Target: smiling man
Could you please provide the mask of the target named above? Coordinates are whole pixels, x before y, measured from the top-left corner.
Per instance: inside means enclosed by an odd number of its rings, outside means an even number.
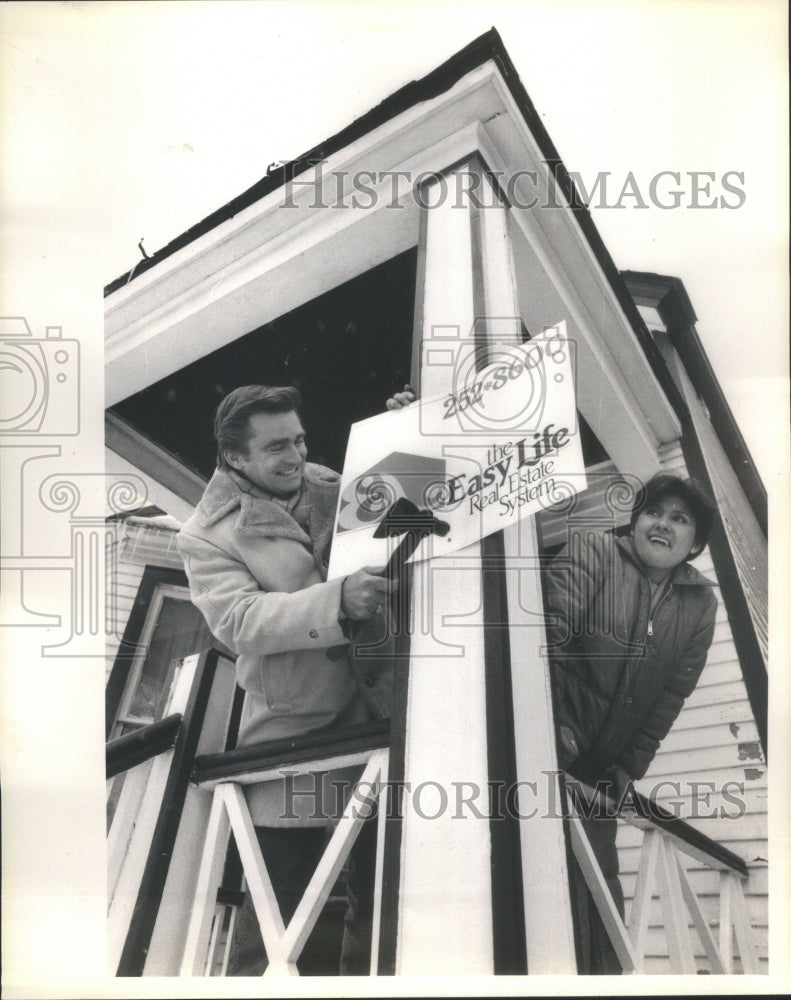
[[[631,515],[629,535],[623,537],[586,531],[575,536],[547,570],[545,584],[548,621],[548,645],[555,711],[559,767],[589,783],[610,782],[616,798],[621,799],[631,781],[642,777],[700,677],[713,636],[717,602],[710,581],[689,564],[706,546],[713,520],[713,505],[694,482],[663,473],[651,478],[639,495]],[[571,880],[577,915],[580,972],[618,973],[620,966],[576,864],[572,864]],[[615,819],[607,816],[583,823],[615,901],[623,917],[623,896],[618,877]]]
[[[194,513],[177,536],[194,604],[201,610],[213,634],[236,654],[236,680],[246,693],[237,745],[241,747],[278,738],[298,738],[324,730],[339,730],[389,714],[387,663],[378,672],[366,661],[365,682],[360,681],[341,623],[344,619],[369,620],[382,611],[392,584],[375,568],[366,567],[345,578],[326,581],[340,479],[334,471],[308,462],[305,434],[299,414],[301,396],[296,388],[255,386],[237,388],[220,403],[214,420],[219,465]],[[328,775],[314,784],[286,799],[284,782],[245,786],[247,802],[285,923],[291,917],[323,851],[328,826],[337,809]],[[229,968],[230,975],[261,975],[267,964],[254,912],[247,900],[240,915]],[[347,913],[342,972],[365,972],[367,921]],[[361,898],[369,881],[370,851],[364,856],[365,833],[355,846],[350,869],[350,900]]]

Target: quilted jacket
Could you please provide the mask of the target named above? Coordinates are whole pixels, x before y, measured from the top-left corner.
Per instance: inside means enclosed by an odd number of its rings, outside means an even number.
[[[634,554],[631,539],[591,532],[578,534],[555,559],[545,575],[549,652],[561,768],[583,767],[588,772],[605,776],[608,766],[620,765],[634,780],[643,776],[701,674],[713,636],[717,601],[712,589],[714,584],[685,561],[673,570],[668,587],[652,611],[650,584]]]

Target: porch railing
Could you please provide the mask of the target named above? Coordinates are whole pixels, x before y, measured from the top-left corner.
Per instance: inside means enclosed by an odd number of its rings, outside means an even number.
[[[267,974],[298,975],[296,963],[337,880],[365,820],[378,808],[371,975],[377,974],[381,906],[389,746],[389,719],[349,730],[343,739],[324,736],[302,737],[299,742],[284,740],[196,758],[192,781],[214,795],[199,872],[194,907],[180,974],[200,977],[226,971],[227,954],[234,927],[233,913],[218,900],[230,836],[233,832],[249,893],[259,922],[268,961]],[[361,764],[362,770],[307,888],[288,926],[284,924],[243,792],[243,785],[283,779],[283,768],[293,777]]]
[[[108,780],[174,747],[183,719],[181,713],[174,713],[158,721],[141,727],[133,732],[106,742],[106,776]]]
[[[216,668],[220,653],[214,649],[182,659],[174,684],[169,716],[106,743],[106,773],[114,809],[108,832],[108,962],[115,975],[143,975],[179,829],[189,781],[212,687],[216,681]],[[119,795],[113,785],[123,782]]]
[[[658,896],[662,913],[671,973],[694,974],[698,971],[690,920],[701,942],[712,974],[734,973],[733,952],[736,943],[743,973],[754,974],[760,972],[756,941],[750,923],[743,889],[749,874],[745,861],[642,794],[635,792],[629,799],[631,808],[621,810],[618,818],[643,832],[636,885],[627,922],[621,919],[584,829],[579,812],[573,805],[569,819],[572,849],[623,969],[626,974],[644,972],[651,902],[654,895]],[[701,906],[683,860],[685,855],[719,872],[719,909],[718,932],[716,936]],[[591,810],[612,808],[612,802],[598,790],[573,779],[567,779],[567,784]]]
[[[144,870],[150,857],[150,848],[162,808],[169,795],[175,750],[183,724],[182,713],[174,713],[160,721],[144,726],[133,732],[106,743],[106,776],[108,781],[122,782],[119,795],[116,783],[113,799],[117,797],[108,830],[107,855],[109,958],[111,968],[115,971],[118,966],[135,919],[139,896],[144,879]]]
[[[222,877],[230,837],[233,833],[269,961],[267,974],[297,974],[296,963],[370,810],[360,807],[361,798],[375,799],[379,807],[371,975],[377,974],[381,912],[389,736],[387,720],[355,729],[342,741],[324,736],[272,743],[196,758],[192,781],[214,795],[181,974],[196,976],[223,974],[227,964],[227,945],[233,932],[233,913],[223,903]],[[734,942],[739,952],[742,973],[759,972],[756,946],[745,904],[743,885],[749,873],[743,860],[651,800],[635,793],[633,810],[621,813],[620,819],[644,831],[637,883],[627,923],[619,915],[578,814],[573,808],[569,816],[572,847],[625,973],[644,972],[650,903],[657,894],[662,910],[671,973],[696,973],[694,929],[701,941],[713,973],[732,973]],[[329,840],[323,856],[288,927],[284,925],[243,793],[243,785],[282,779],[283,768],[295,776],[355,765],[363,767],[356,787],[364,786],[365,795],[352,795]],[[715,931],[704,914],[682,858],[691,857],[720,873],[719,930]],[[574,782],[592,800],[598,793],[588,786]]]

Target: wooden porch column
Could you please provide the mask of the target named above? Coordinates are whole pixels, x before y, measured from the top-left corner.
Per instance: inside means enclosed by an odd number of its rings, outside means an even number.
[[[539,652],[545,633],[534,613],[541,611],[532,521],[529,530],[496,535],[447,557],[438,557],[414,569],[411,644],[406,725],[396,974],[438,973],[480,974],[575,971],[562,826],[559,818],[520,821],[507,805],[514,802],[521,814],[541,816],[552,793],[555,756],[546,668]],[[423,398],[452,390],[460,366],[466,371],[482,366],[495,343],[518,344],[520,333],[504,208],[498,201],[477,155],[422,187],[423,221],[419,263],[415,358],[419,358],[418,389]],[[518,782],[529,782],[516,797],[499,795],[500,818],[490,819],[490,782],[511,788]],[[506,571],[504,557],[515,562]]]

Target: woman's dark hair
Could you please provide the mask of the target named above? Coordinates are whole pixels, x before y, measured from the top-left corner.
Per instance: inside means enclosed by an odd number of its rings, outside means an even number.
[[[217,462],[219,467],[226,470],[230,468],[225,458],[226,452],[233,451],[245,453],[251,434],[249,418],[256,413],[270,413],[275,414],[295,412],[299,415],[302,402],[301,393],[294,387],[277,387],[257,385],[250,385],[236,388],[222,400],[217,408],[214,421],[214,434],[218,450]]]
[[[658,473],[647,482],[639,493],[631,513],[630,530],[633,530],[640,512],[646,507],[670,495],[675,495],[681,498],[689,508],[695,522],[695,542],[688,558],[695,558],[702,552],[708,541],[712,529],[715,505],[705,490],[694,479],[684,479],[668,473]]]

